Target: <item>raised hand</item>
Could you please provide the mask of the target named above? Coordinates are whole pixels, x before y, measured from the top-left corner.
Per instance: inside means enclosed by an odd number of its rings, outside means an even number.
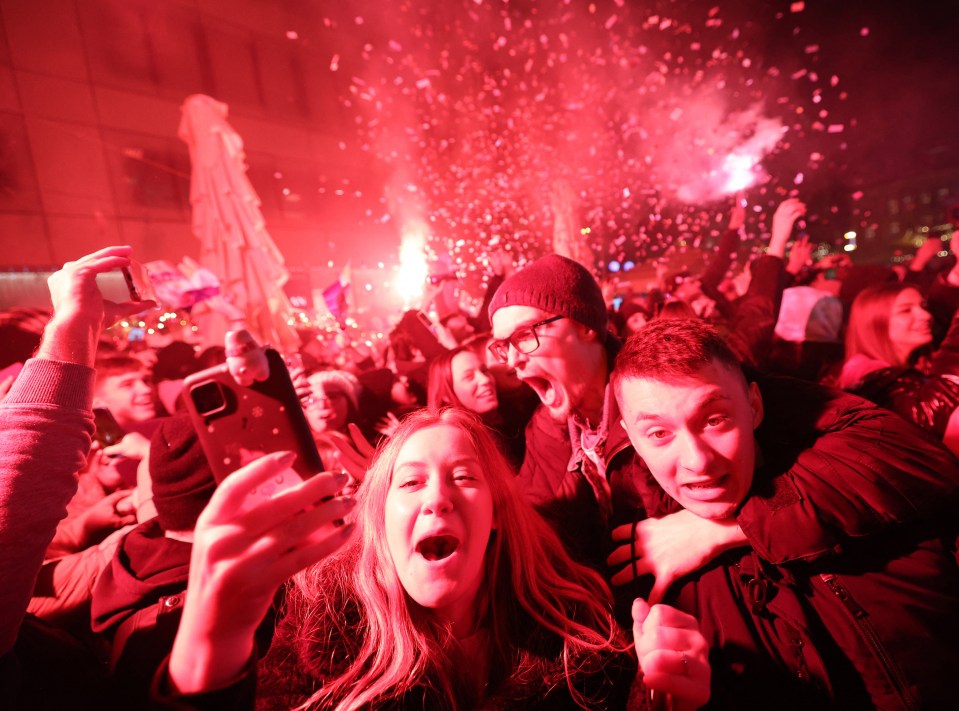
[[[742,197],[742,193],[737,193],[733,207],[730,213],[730,217],[728,225],[728,229],[732,231],[738,231],[745,225],[746,212],[745,201]]]
[[[401,423],[397,416],[392,412],[387,412],[385,417],[381,418],[375,428],[378,433],[383,435],[388,438],[392,436]]]
[[[789,253],[786,268],[787,272],[793,275],[798,275],[803,268],[812,263],[812,258],[813,246],[807,235],[802,235],[793,245]]]
[[[793,226],[798,219],[806,214],[806,205],[797,198],[786,198],[777,208],[772,219],[772,229],[768,253],[774,256],[785,257],[785,246],[792,232]]]
[[[349,439],[342,437],[331,438],[332,442],[339,452],[340,456],[340,462],[354,480],[361,482],[365,479],[366,473],[375,450],[373,446],[366,440],[359,428],[353,423],[348,423],[347,427],[350,435]]]
[[[349,538],[354,526],[343,521],[355,504],[351,497],[333,498],[347,481],[346,475],[324,472],[302,482],[290,468],[295,458],[291,452],[268,454],[236,471],[222,482],[199,518],[195,530],[187,595],[182,619],[170,659],[170,675],[177,688],[186,693],[218,688],[231,682],[239,675],[252,655],[254,632],[265,616],[280,585],[298,571],[331,555]],[[295,483],[283,489],[281,480]]]
[[[134,432],[126,433],[118,443],[102,448],[103,455],[109,458],[117,457],[117,456],[141,460],[149,458],[150,440],[140,433]]]
[[[97,340],[101,330],[124,316],[131,315],[155,306],[153,301],[131,301],[116,303],[104,300],[96,283],[97,275],[129,266],[132,248],[128,246],[111,246],[64,264],[62,268],[48,278],[48,285],[55,314],[47,328],[50,336],[44,338],[38,353],[40,357],[92,366],[95,356]]]
[[[694,617],[667,605],[650,605],[638,597],[632,607],[634,643],[641,673],[655,709],[659,695],[667,695],[671,702],[663,705],[675,711],[690,711],[703,705],[709,700],[711,671],[708,658],[708,646]]]
[[[922,271],[925,267],[939,252],[943,250],[943,243],[941,239],[937,237],[930,237],[924,241],[922,245],[917,250],[913,258],[909,264],[909,271]]]

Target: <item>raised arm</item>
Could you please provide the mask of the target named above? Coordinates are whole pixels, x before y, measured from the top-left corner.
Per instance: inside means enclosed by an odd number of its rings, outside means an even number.
[[[736,518],[757,554],[773,563],[815,559],[845,550],[859,540],[911,523],[934,523],[959,500],[959,461],[930,435],[892,413],[856,396],[774,377],[761,383],[767,416],[757,434],[766,462],[762,472],[763,485],[756,486]]]
[[[96,283],[96,275],[129,265],[130,247],[109,247],[66,264],[48,280],[54,311],[36,356],[28,361],[0,407],[0,571],[4,577],[0,589],[0,656],[11,649],[24,615],[44,553],[66,511],[66,505],[77,490],[76,472],[84,466],[93,430],[92,412],[93,366],[98,338],[103,325],[150,306],[152,302],[111,303],[103,301]]]

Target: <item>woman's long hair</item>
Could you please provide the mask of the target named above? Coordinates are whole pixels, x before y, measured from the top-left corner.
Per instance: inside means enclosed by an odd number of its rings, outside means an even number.
[[[463,704],[456,691],[462,688],[463,670],[454,668],[449,654],[456,644],[451,632],[431,611],[416,604],[406,593],[396,573],[386,541],[385,504],[397,455],[412,434],[426,427],[449,424],[465,433],[485,467],[497,522],[485,555],[485,600],[479,602],[480,626],[488,630],[491,649],[491,676],[521,688],[546,689],[565,682],[576,701],[585,707],[592,701],[574,687],[578,675],[599,671],[605,652],[621,653],[628,647],[612,616],[611,593],[598,573],[571,560],[557,536],[515,486],[515,475],[481,422],[472,412],[448,407],[437,411],[421,410],[407,417],[392,438],[381,444],[359,494],[356,511],[358,533],[344,551],[298,575],[290,609],[302,619],[299,638],[315,641],[321,649],[332,627],[350,647],[345,672],[331,679],[304,704],[343,711],[397,700],[415,688],[445,700],[451,709]],[[345,600],[357,609],[356,619],[344,621]],[[545,641],[552,652],[542,655],[543,644],[529,644],[530,640]],[[329,648],[318,651],[329,658]]]
[[[477,350],[469,345],[460,345],[435,357],[430,364],[428,377],[427,402],[429,408],[435,410],[445,406],[464,407],[462,403],[455,393],[453,385],[452,362],[455,357],[461,353]]]
[[[896,282],[880,284],[863,289],[856,297],[852,305],[846,335],[846,349],[845,356],[847,361],[857,355],[863,355],[871,359],[885,362],[891,366],[904,365],[889,337],[889,323],[894,303],[899,294],[908,289],[918,290],[913,286]]]

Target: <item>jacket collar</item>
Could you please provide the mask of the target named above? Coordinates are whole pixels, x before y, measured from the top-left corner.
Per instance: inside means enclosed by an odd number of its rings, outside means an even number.
[[[607,382],[604,395],[604,402],[603,413],[598,428],[594,431],[598,436],[596,449],[603,461],[607,467],[612,458],[631,445],[626,432],[621,423],[621,417],[611,384]],[[584,431],[588,431],[586,424],[574,416],[569,416],[568,423],[572,453],[567,467],[567,471],[574,471],[580,468],[585,457],[582,445],[582,438]]]

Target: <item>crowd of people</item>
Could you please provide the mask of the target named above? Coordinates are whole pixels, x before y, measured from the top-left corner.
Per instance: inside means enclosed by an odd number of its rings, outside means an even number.
[[[292,451],[256,457],[219,482],[185,402],[184,377],[218,363],[243,382],[235,365],[263,348],[168,346],[157,354],[121,352],[101,338],[105,327],[152,304],[104,301],[95,277],[129,264],[130,247],[109,247],[66,264],[48,280],[54,310],[46,319],[2,316],[4,379],[0,384],[0,682],[11,708],[403,708],[448,709],[549,708],[833,708],[932,709],[953,707],[959,656],[959,563],[955,512],[959,497],[959,262],[938,258],[943,242],[931,237],[906,266],[856,265],[845,255],[813,260],[809,241],[793,231],[806,206],[790,197],[775,212],[768,244],[753,258],[742,254],[744,208],[735,206],[721,242],[700,274],[662,272],[655,288],[612,296],[580,263],[554,253],[517,267],[500,258],[479,313],[471,315],[441,299],[399,317],[386,353],[339,352],[309,339],[285,361],[325,470],[298,477]]]

